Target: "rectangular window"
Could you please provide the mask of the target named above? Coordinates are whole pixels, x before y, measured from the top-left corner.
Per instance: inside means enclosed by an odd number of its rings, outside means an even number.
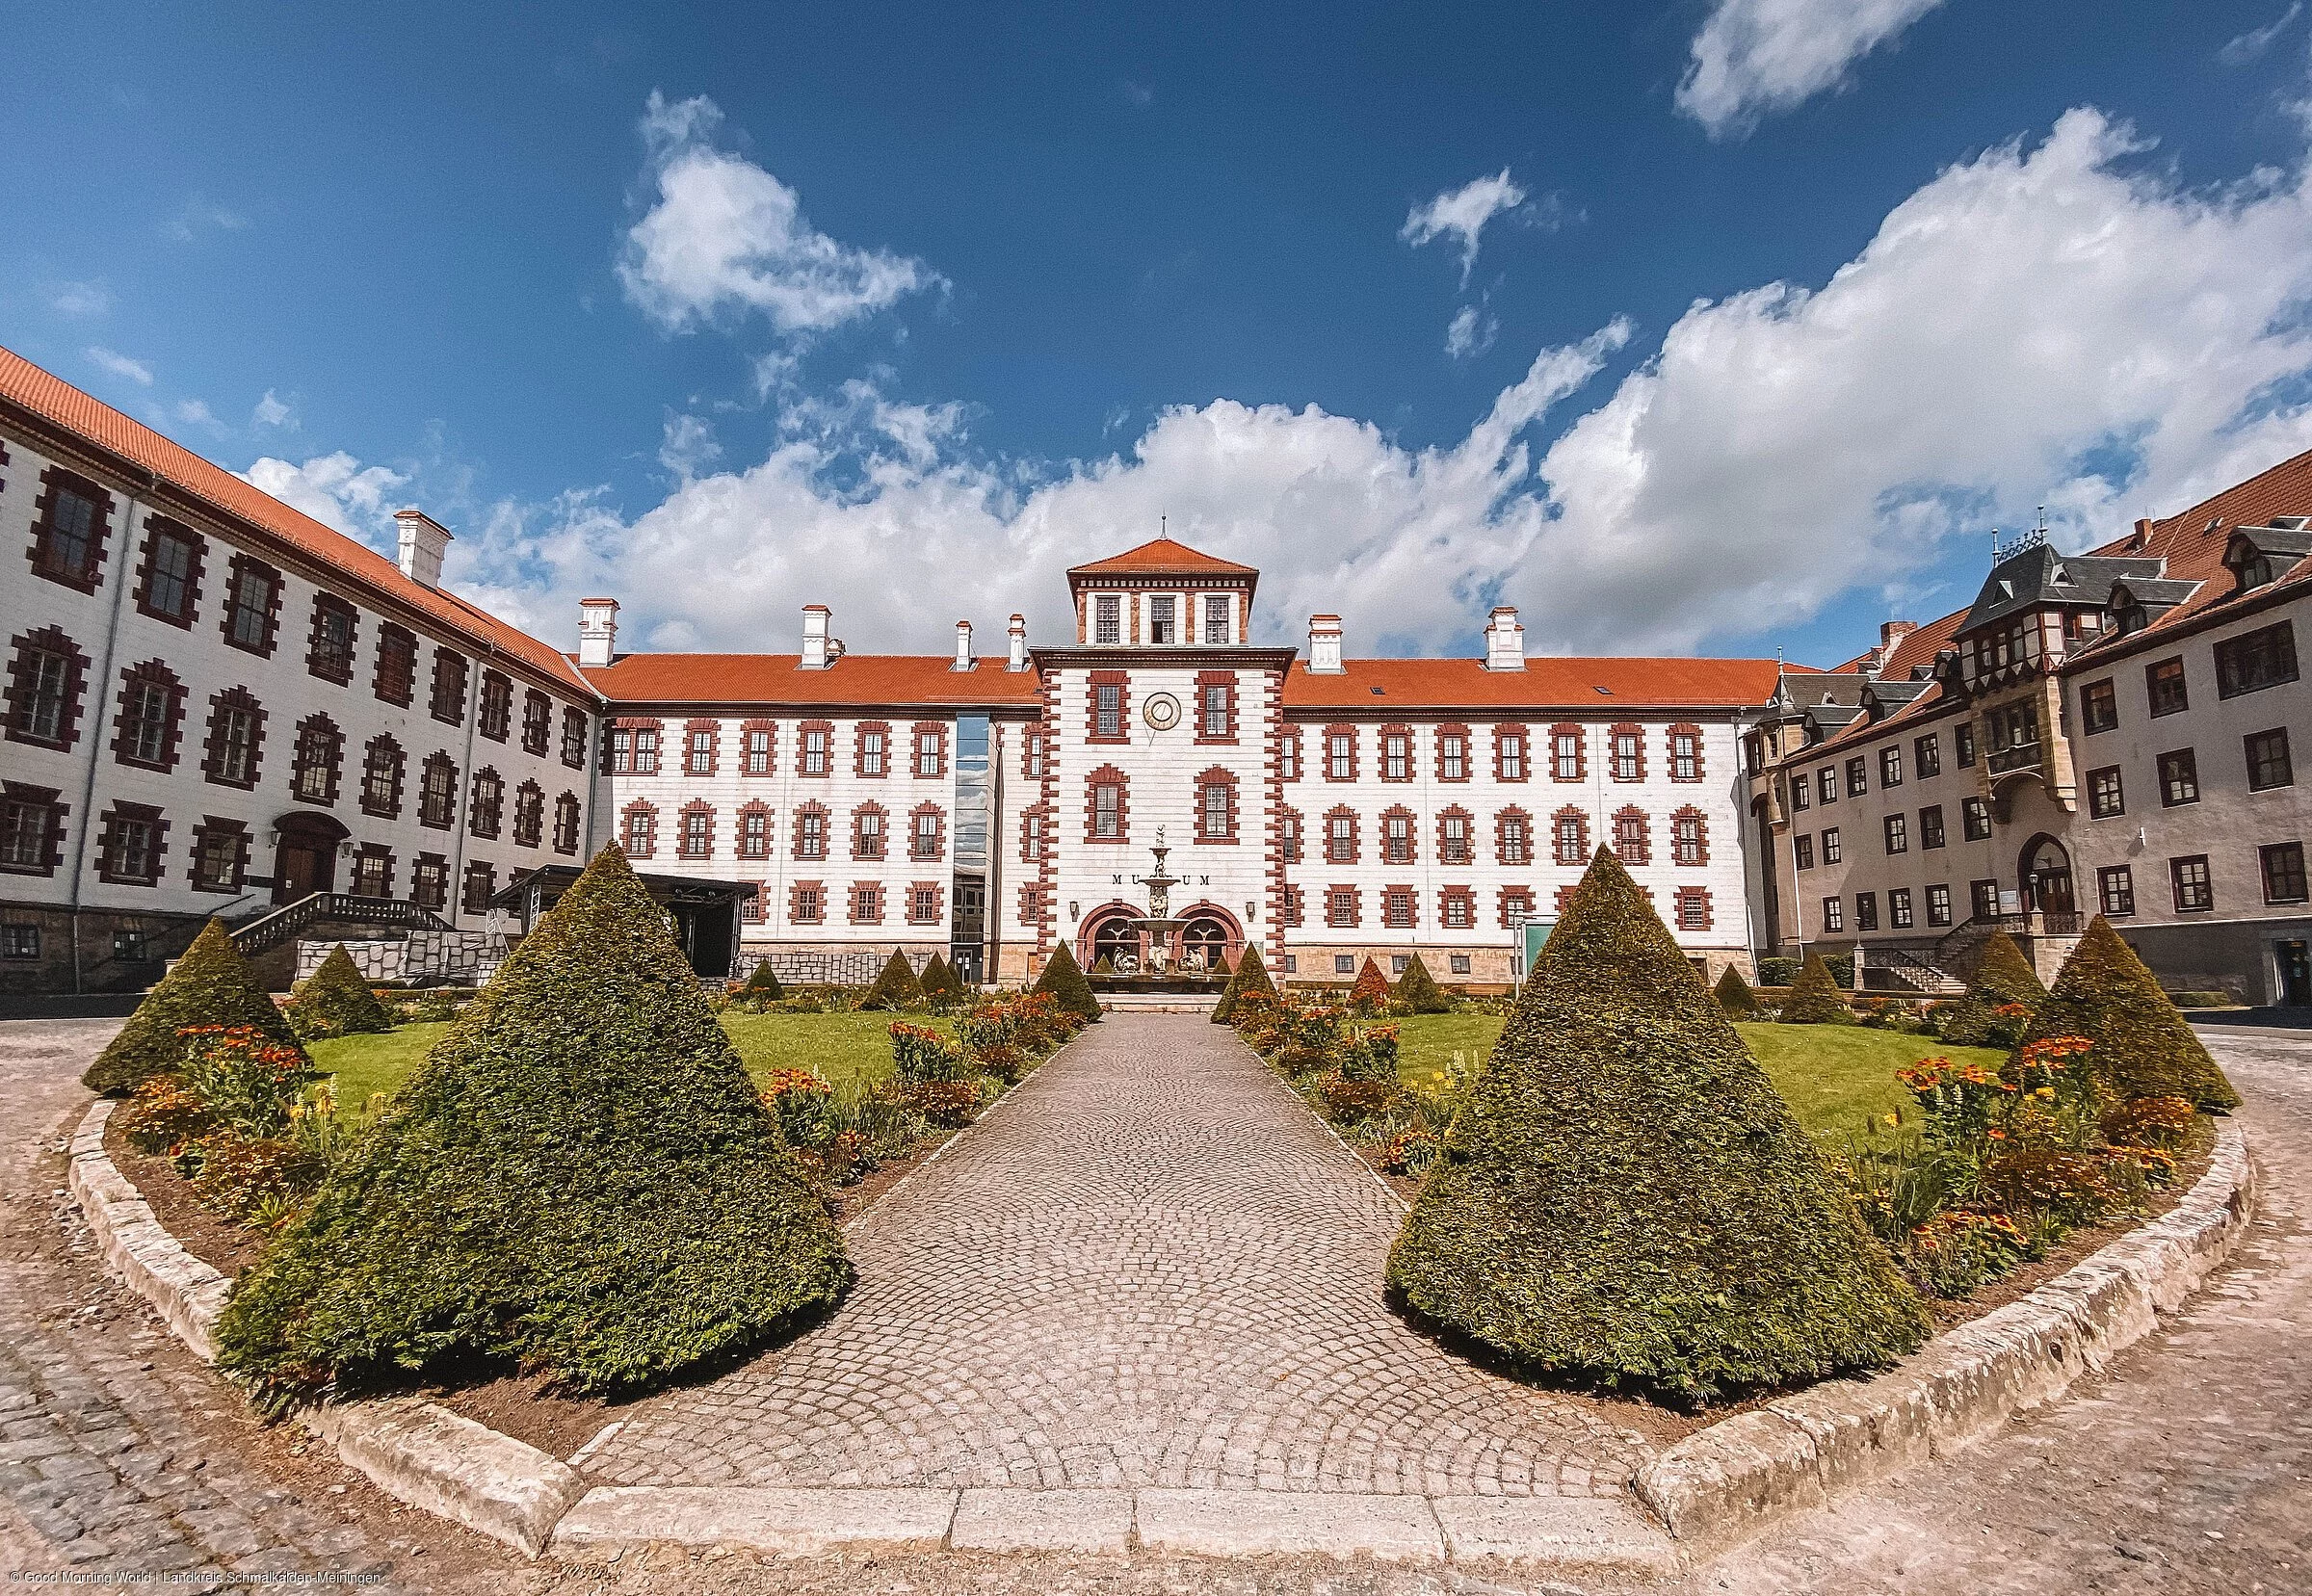
[[[1823,929],[1826,932],[1836,933],[1844,930],[1844,916],[1842,900],[1835,895],[1822,900]]]
[[[1988,841],[1992,834],[1992,818],[1988,802],[1981,798],[1969,798],[1962,800],[1962,828],[1964,841]]]
[[[797,815],[797,857],[816,860],[826,856],[826,818],[823,813],[812,809],[804,809]]]
[[[1101,644],[1117,644],[1121,641],[1120,600],[1119,595],[1102,595],[1094,598],[1094,630],[1093,642]]]
[[[1460,733],[1445,733],[1440,735],[1438,744],[1440,779],[1447,781],[1462,781],[1467,775],[1466,736]]]
[[[413,692],[417,643],[412,633],[397,625],[386,623],[380,626],[377,663],[373,688],[377,699],[406,707],[410,703]]]
[[[46,875],[54,870],[50,845],[55,810],[49,802],[12,798],[0,802],[0,869]]]
[[[552,704],[547,694],[532,690],[525,693],[521,745],[525,751],[538,756],[544,756],[549,748],[552,733]]]
[[[2259,856],[2266,903],[2273,904],[2297,904],[2307,901],[2307,883],[2304,849],[2301,843],[2293,841],[2260,848]]]
[[[1208,683],[1203,688],[1201,696],[1202,735],[1210,739],[1222,739],[1230,735],[1229,715],[1230,690],[1225,684]]]
[[[2119,720],[2115,683],[2110,677],[2084,685],[2080,697],[2083,729],[2086,734],[2091,735],[2116,728]]]
[[[1115,739],[1122,737],[1122,685],[1116,683],[1102,683],[1094,686],[1095,705],[1095,736],[1105,739]]]
[[[1102,839],[1114,839],[1120,836],[1121,790],[1118,785],[1104,783],[1093,787],[1093,836]]]
[[[2161,754],[2157,759],[2163,806],[2171,807],[2194,803],[2199,799],[2194,750],[2187,748]]]
[[[1385,780],[1410,780],[1410,737],[1402,733],[1388,733],[1381,739],[1382,775]]]
[[[924,813],[914,817],[911,854],[918,859],[935,859],[941,855],[941,818],[936,813]]]
[[[1439,855],[1441,863],[1452,865],[1467,865],[1471,858],[1468,816],[1452,814],[1443,817],[1440,829]]]
[[[411,901],[420,907],[437,910],[446,903],[448,891],[448,865],[439,855],[421,854],[412,866]]]
[[[1867,761],[1863,756],[1858,755],[1848,759],[1846,767],[1847,784],[1850,795],[1856,797],[1862,796],[1868,791]]]
[[[1794,839],[1794,860],[1796,869],[1802,871],[1815,868],[1815,844],[1812,834],[1801,834]]]
[[[1358,921],[1356,891],[1350,889],[1332,891],[1327,894],[1327,925],[1334,927],[1354,927]]]
[[[1521,781],[1525,779],[1525,738],[1520,732],[1505,732],[1497,737],[1497,755],[1500,780],[1508,781]]]
[[[1410,863],[1413,857],[1410,818],[1404,815],[1392,815],[1385,818],[1383,832],[1383,860],[1389,863]]]
[[[1149,641],[1151,644],[1169,645],[1177,641],[1175,611],[1176,601],[1173,595],[1163,594],[1149,596]]]
[[[1883,747],[1879,752],[1880,784],[1882,788],[1890,788],[1902,784],[1904,778],[1903,766],[1903,752],[1899,746]]]
[[[1561,731],[1552,734],[1552,774],[1555,781],[1569,782],[1580,780],[1582,772],[1582,734],[1577,731]]]
[[[824,918],[824,889],[819,883],[797,883],[792,890],[791,921],[800,924],[820,924]]]
[[[711,811],[685,811],[681,818],[681,838],[679,850],[682,856],[689,858],[705,858],[711,855]]]
[[[856,830],[858,842],[858,857],[870,859],[880,859],[885,856],[883,815],[873,810],[860,812],[856,819]]]
[[[1464,892],[1448,892],[1441,901],[1441,922],[1446,929],[1465,929],[1474,928],[1475,910],[1474,899]],[[1454,961],[1453,974],[1468,974],[1467,955],[1451,955]]]
[[[1940,772],[1940,758],[1939,740],[1936,734],[1929,733],[1914,740],[1914,754],[1918,777],[1923,780],[1937,776]]]
[[[1354,862],[1355,856],[1354,819],[1348,815],[1334,815],[1327,818],[1327,861],[1336,863]]]
[[[1300,817],[1294,812],[1287,810],[1279,817],[1278,829],[1280,850],[1285,862],[1298,863],[1301,858],[1301,833]]]
[[[2178,913],[2213,910],[2214,905],[2211,872],[2206,854],[2171,858],[2170,869],[2175,909]]]
[[[1415,895],[1409,890],[1389,889],[1382,894],[1383,924],[1392,929],[1406,929],[1415,925]]]
[[[1230,598],[1224,594],[1207,594],[1204,599],[1204,615],[1203,641],[1208,645],[1226,645],[1230,641]]]
[[[316,596],[309,644],[308,668],[312,674],[341,684],[351,681],[354,667],[355,615],[351,607],[326,594]]]
[[[1802,772],[1790,782],[1791,808],[1795,811],[1806,811],[1812,806],[1812,784]]]
[[[915,775],[920,778],[936,778],[942,773],[943,758],[943,733],[935,729],[918,731],[915,736]]]
[[[1300,774],[1300,734],[1298,728],[1286,728],[1280,735],[1278,750],[1280,779],[1297,782]]]
[[[1701,780],[1701,760],[1698,735],[1693,732],[1673,730],[1670,736],[1670,772],[1672,780],[1688,782]]]
[[[700,776],[712,774],[715,768],[715,749],[716,734],[712,729],[690,729],[686,734],[686,773]]]
[[[1906,888],[1894,888],[1887,892],[1890,929],[1906,929],[1913,928],[1914,922],[1911,891]]]
[[[1878,930],[1878,905],[1876,894],[1871,892],[1861,892],[1855,896],[1855,928],[1859,933]]]
[[[562,762],[571,770],[582,770],[585,766],[588,736],[588,719],[584,711],[573,707],[565,709],[563,720],[562,745],[560,751]]]
[[[254,712],[244,706],[228,705],[219,709],[213,728],[217,749],[216,779],[228,784],[246,786],[253,784],[256,750],[256,723]]]
[[[1498,824],[1498,845],[1499,862],[1506,865],[1524,865],[1531,860],[1531,845],[1527,820],[1523,815],[1508,814],[1500,817]]]
[[[1919,813],[1921,846],[1922,850],[1934,850],[1944,848],[1946,841],[1943,812],[1940,805],[1924,807]]]
[[[1835,767],[1825,767],[1818,772],[1817,784],[1820,801],[1825,804],[1835,802],[1839,797],[1839,778]]]
[[[1348,780],[1353,777],[1354,752],[1354,735],[1348,732],[1327,733],[1327,778],[1334,780]]]
[[[1954,729],[1956,765],[1961,769],[1972,768],[1976,762],[1976,745],[1971,723],[1961,723]]]
[[[1975,919],[1986,921],[1997,918],[2000,912],[2000,896],[1996,878],[1978,879],[1970,883],[1970,897],[1971,914]]]
[[[464,658],[450,649],[436,649],[430,700],[430,713],[434,719],[448,724],[460,724],[464,718],[468,666]]]
[[[1827,866],[1843,862],[1842,847],[1839,827],[1827,827],[1821,834],[1823,862]]]
[[[2266,791],[2293,785],[2292,762],[2287,731],[2283,727],[2248,735],[2243,742],[2249,791]]]
[[[1886,854],[1892,855],[1908,851],[1908,845],[1905,814],[1896,813],[1884,817],[1884,843]]]
[[[743,766],[745,773],[751,775],[768,774],[772,769],[774,730],[767,727],[749,727],[743,734]]]
[[[2189,708],[2189,696],[2184,666],[2180,658],[2170,658],[2145,667],[2149,714],[2155,718],[2182,712]]]
[[[1616,732],[1612,738],[1612,779],[1626,782],[1642,779],[1641,753],[1641,735],[1636,732]]]
[[[2091,771],[2087,774],[2090,816],[2098,819],[2118,817],[2124,813],[2123,788],[2121,767],[2113,766]]]
[[[1926,889],[1928,923],[1931,927],[1949,927],[1952,923],[1952,905],[1950,890],[1948,884],[1932,884]]]
[[[512,684],[508,678],[494,671],[486,671],[483,680],[478,720],[481,734],[493,741],[505,741],[512,731]]]
[[[2102,914],[2115,917],[2133,915],[2135,904],[2131,867],[2126,864],[2100,868],[2097,873],[2098,901]]]
[[[1203,836],[1208,839],[1226,838],[1230,833],[1230,791],[1224,784],[1214,782],[1206,786],[1202,792]]]
[[[827,728],[814,726],[804,729],[801,734],[801,774],[808,776],[823,776],[828,773],[828,732]]]
[[[2299,671],[2291,622],[2285,621],[2215,644],[2219,697],[2229,698],[2299,680]]]
[[[118,752],[121,761],[153,767],[162,767],[167,754],[172,694],[166,686],[151,680],[131,681],[124,693]]]
[[[190,621],[197,546],[190,536],[153,527],[141,601],[145,613],[181,625]]]
[[[1469,976],[1472,972],[1472,955],[1465,954],[1450,954],[1449,958],[1450,973],[1457,976]]]

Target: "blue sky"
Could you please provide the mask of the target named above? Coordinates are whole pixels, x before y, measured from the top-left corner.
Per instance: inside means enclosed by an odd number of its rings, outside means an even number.
[[[1534,649],[1771,651],[1829,663],[1889,614],[1936,614],[1971,596],[1990,529],[2049,510],[2065,540],[2101,539],[2312,444],[2301,314],[2312,268],[2305,112],[2312,21],[2285,1],[2010,6],[1983,0],[1688,0],[1680,5],[1427,8],[405,8],[348,22],[312,8],[61,6],[14,30],[0,104],[0,339],[334,523],[384,542],[390,509],[417,502],[458,531],[452,581],[565,642],[580,591],[623,597],[629,643],[792,648],[801,603],[828,601],[853,646],[939,649],[959,615],[996,634],[1014,606],[1048,639],[1064,625],[1061,569],[1157,530],[1262,564],[1268,635],[1297,641],[1312,608],[1343,612],[1354,652],[1471,650],[1485,605],[1519,603]]]

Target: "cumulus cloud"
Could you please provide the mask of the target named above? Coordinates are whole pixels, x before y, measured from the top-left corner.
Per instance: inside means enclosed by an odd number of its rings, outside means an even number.
[[[144,363],[100,346],[91,346],[86,352],[88,357],[97,366],[115,376],[147,386],[152,384],[154,377],[150,368]]]
[[[1449,356],[1457,359],[1474,357],[1488,352],[1499,333],[1499,320],[1474,306],[1463,306],[1454,317],[1448,327],[1445,348]]]
[[[944,285],[944,279],[921,261],[883,250],[850,247],[813,228],[802,216],[798,194],[762,167],[718,148],[713,140],[722,113],[704,96],[670,103],[653,91],[641,124],[656,200],[629,231],[616,271],[628,299],[662,327],[674,331],[758,312],[784,335],[825,331],[888,307],[909,294]]]
[[[1621,322],[1574,346],[1545,350],[1461,436],[1410,449],[1374,423],[1319,409],[1221,402],[1161,410],[1126,448],[1095,460],[1026,465],[975,451],[959,407],[902,403],[867,380],[784,409],[779,441],[753,464],[692,477],[642,514],[618,514],[598,492],[500,510],[464,550],[469,589],[555,639],[571,637],[577,597],[599,590],[625,598],[636,635],[658,646],[792,647],[801,604],[826,601],[854,647],[941,652],[959,615],[993,625],[1019,607],[1041,639],[1068,634],[1064,568],[1155,536],[1161,514],[1184,541],[1261,567],[1260,634],[1297,641],[1312,610],[1342,613],[1355,652],[1466,649],[1494,601],[1519,604],[1536,649],[1620,652],[1687,649],[1802,621],[1845,590],[1916,591],[1992,524],[2015,525],[2044,502],[2066,547],[2117,536],[2137,513],[2166,513],[2312,445],[2312,348],[2300,308],[2312,300],[2312,189],[2301,167],[2212,189],[2185,188],[2144,159],[2145,142],[2091,111],[2072,111],[2043,138],[2002,145],[1944,170],[1891,212],[1862,251],[1820,285],[1773,283],[1688,309],[1635,369],[1566,425],[1560,410],[1632,335]]]
[[[685,481],[694,478],[722,456],[722,450],[709,422],[694,414],[668,415],[658,458],[664,467]]]
[[[290,431],[298,430],[299,422],[291,406],[279,399],[273,390],[268,389],[252,410],[252,425]]]
[[[364,466],[350,453],[338,451],[296,463],[271,457],[259,458],[242,476],[255,486],[328,526],[368,541],[390,540],[392,534],[388,495],[409,479],[382,465]]]
[[[49,291],[49,302],[52,309],[65,316],[92,318],[104,315],[112,305],[111,291],[100,281],[66,281],[52,285]]]
[[[1793,109],[1821,92],[1846,86],[1853,63],[1898,37],[1943,0],[1718,0],[1692,43],[1690,64],[1676,92],[1677,109],[1700,122],[1713,138],[1738,137],[1749,131],[1763,115]]]
[[[1441,192],[1429,201],[1412,207],[1398,236],[1416,249],[1444,236],[1459,242],[1461,256],[1461,281],[1465,286],[1477,256],[1482,231],[1494,218],[1513,212],[1526,201],[1526,191],[1512,180],[1507,167],[1497,175],[1480,177],[1458,189]]]
[[[2220,49],[2218,58],[2222,65],[2229,66],[2245,65],[2262,57],[2276,38],[2290,26],[2302,12],[2302,0],[2293,0],[2285,12],[2268,25],[2234,37]]]

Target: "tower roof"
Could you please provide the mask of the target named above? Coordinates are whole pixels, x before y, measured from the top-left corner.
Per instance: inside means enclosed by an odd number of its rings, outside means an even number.
[[[1071,585],[1090,579],[1169,576],[1257,578],[1257,569],[1202,553],[1168,537],[1159,537],[1112,557],[1071,568],[1068,573]]]

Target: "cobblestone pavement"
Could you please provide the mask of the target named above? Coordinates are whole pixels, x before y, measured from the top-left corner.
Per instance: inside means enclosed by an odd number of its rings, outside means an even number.
[[[235,1575],[357,1574],[381,1578],[361,1589],[447,1589],[514,1565],[487,1544],[389,1502],[334,1462],[304,1454],[298,1431],[257,1425],[236,1396],[171,1336],[144,1302],[108,1277],[64,1184],[63,1138],[90,1100],[77,1077],[119,1021],[9,1022],[0,1026],[0,1582],[22,1570],[70,1574],[95,1583],[168,1571],[171,1590],[248,1588]]]
[[[1841,1596],[1938,1592],[2132,1593],[2312,1591],[2312,1033],[2211,1028],[2200,1032],[2247,1101],[2243,1112],[2263,1182],[2256,1220],[2241,1249],[2191,1304],[2062,1403],[2026,1417],[1964,1452],[1878,1488],[1858,1492],[1692,1579],[1694,1593],[1834,1592]]]
[[[585,1471],[598,1483],[1195,1486],[1433,1494],[1616,1494],[1649,1449],[1608,1404],[1533,1391],[1448,1356],[1387,1311],[1379,1283],[1402,1213],[1391,1194],[1234,1035],[1195,1015],[1113,1015],[1041,1068],[978,1125],[873,1209],[851,1238],[861,1278],[838,1314],[809,1334],[705,1386],[665,1395],[639,1408]]]

